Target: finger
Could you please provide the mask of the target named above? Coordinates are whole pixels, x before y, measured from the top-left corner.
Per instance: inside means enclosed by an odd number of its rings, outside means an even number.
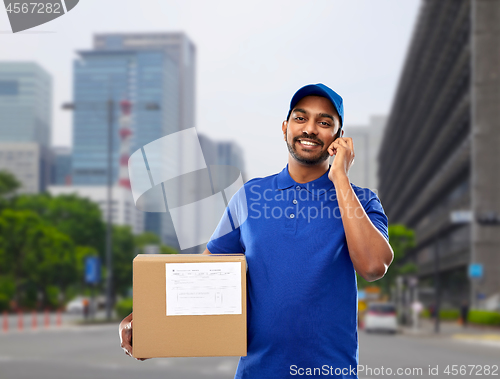
[[[353,149],[352,151],[351,149],[349,145],[346,141],[346,140],[342,138],[339,138],[332,143],[334,144],[337,150],[337,151],[341,151],[343,153],[347,153],[348,149],[354,153]]]
[[[123,348],[124,353],[129,356],[132,357],[132,355],[130,351],[125,348]]]
[[[132,345],[126,342],[123,342],[121,345],[122,348],[126,351],[130,353],[132,352]]]
[[[349,146],[345,140],[345,138],[339,138],[334,141],[336,142],[340,145],[344,147],[348,148]]]
[[[121,337],[122,341],[126,343],[131,344],[132,334],[132,328],[131,323],[127,324],[126,324],[122,330]]]
[[[354,151],[353,142],[352,138],[350,137],[346,137],[345,139],[348,145],[352,151]]]
[[[121,347],[126,348],[124,347],[129,348],[132,346],[131,336],[128,333],[124,333],[121,337],[120,342]]]
[[[333,143],[331,143],[327,149],[327,150],[331,156],[332,155],[335,154],[335,148]]]
[[[335,149],[344,149],[348,147],[345,143],[344,141],[344,144],[343,144],[339,142],[338,143],[338,139],[336,140],[331,144],[333,145]]]
[[[352,138],[348,137],[346,138],[342,138],[340,142],[338,143],[340,144],[346,149],[345,151],[347,155],[353,159],[354,159],[354,152]]]

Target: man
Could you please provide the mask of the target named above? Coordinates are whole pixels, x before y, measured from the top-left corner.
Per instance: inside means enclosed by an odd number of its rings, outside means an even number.
[[[247,311],[248,343],[247,356],[240,358],[235,379],[271,379],[308,375],[329,375],[339,378],[357,378],[358,350],[357,319],[357,288],[355,271],[369,282],[382,278],[393,259],[393,252],[388,242],[387,219],[377,195],[371,190],[361,188],[349,182],[348,171],[355,157],[352,138],[343,138],[343,100],[338,94],[323,84],[304,86],[296,92],[291,101],[287,119],[282,125],[283,137],[289,150],[288,163],[280,173],[248,181],[232,198],[204,253],[245,253],[248,267],[248,294]],[[119,325],[125,352],[130,350],[129,338],[132,319],[132,314]],[[328,158],[334,155],[333,163],[329,165]],[[233,230],[232,225],[240,225]]]
[[[463,300],[460,309],[460,314],[462,325],[465,329],[467,326],[469,309],[469,305],[467,300]]]

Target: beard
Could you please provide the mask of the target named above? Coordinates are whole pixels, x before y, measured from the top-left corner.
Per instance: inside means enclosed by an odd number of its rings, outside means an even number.
[[[288,144],[288,138],[286,138],[286,142],[289,152],[294,159],[301,163],[308,165],[315,165],[322,162],[326,160],[330,157],[328,150],[318,152],[316,156],[303,156],[300,152],[296,150],[294,146],[297,142],[298,139],[303,138],[309,138],[303,136],[301,137],[297,137],[293,139],[293,145]],[[287,136],[288,129],[286,129],[286,137]],[[310,139],[320,142],[313,138]]]

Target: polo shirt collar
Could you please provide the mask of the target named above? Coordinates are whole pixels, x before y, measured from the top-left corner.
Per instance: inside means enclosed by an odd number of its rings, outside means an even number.
[[[325,172],[322,176],[312,181],[305,183],[298,183],[293,180],[290,175],[288,169],[288,162],[286,166],[278,175],[277,178],[277,185],[278,189],[284,189],[289,188],[293,186],[299,186],[305,189],[313,195],[319,191],[327,191],[331,190],[334,185],[332,181],[328,177],[329,171],[332,165],[329,165],[329,170]]]

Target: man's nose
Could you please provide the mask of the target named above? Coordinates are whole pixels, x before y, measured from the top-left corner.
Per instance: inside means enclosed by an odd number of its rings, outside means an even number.
[[[314,134],[312,135],[317,135],[318,133],[318,127],[315,121],[313,120],[308,120],[306,124],[303,125],[302,130],[303,134],[306,133],[309,135]]]

